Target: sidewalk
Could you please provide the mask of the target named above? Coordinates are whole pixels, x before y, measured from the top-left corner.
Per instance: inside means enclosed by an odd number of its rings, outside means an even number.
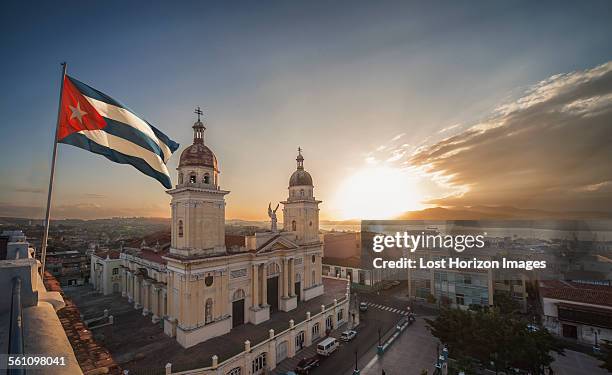
[[[376,355],[376,347],[366,355],[361,358],[365,363],[359,363],[362,375],[381,375],[383,368],[386,375],[420,375],[423,369],[427,369],[429,374],[433,374],[434,365],[436,358],[437,339],[434,338],[426,328],[424,317],[418,317],[416,321],[403,332],[387,351],[384,355],[380,356]]]

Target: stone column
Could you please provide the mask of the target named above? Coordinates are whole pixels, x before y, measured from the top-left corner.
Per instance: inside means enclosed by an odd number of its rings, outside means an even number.
[[[127,290],[128,302],[131,303],[133,302],[133,276],[132,272],[128,270],[127,273]]]
[[[295,259],[290,257],[289,262],[289,294],[291,297],[295,296],[295,292],[294,288],[295,282]]]
[[[258,308],[259,304],[259,298],[258,281],[258,266],[257,264],[253,264],[252,269],[252,307],[254,308]]]
[[[123,267],[121,271],[122,273],[121,294],[122,297],[127,297],[127,290],[128,292],[127,285],[127,270],[124,268]]]
[[[135,283],[134,284],[134,309],[138,309],[142,307],[141,302],[141,281],[139,275],[134,278]]]
[[[268,304],[267,297],[267,279],[266,266],[265,264],[261,264],[261,287],[262,295],[261,302],[262,306],[264,306]]]
[[[154,285],[153,284],[152,290],[152,294],[151,309],[153,316],[152,315],[152,320],[153,324],[158,322],[160,318],[159,299],[160,290],[158,286]]]
[[[283,259],[282,280],[282,288],[283,298],[288,298],[288,292],[290,289],[288,283],[288,271],[287,273],[288,268],[287,263],[287,259],[285,258]]]
[[[149,280],[143,279],[142,286],[142,301],[143,309],[142,313],[145,317],[149,312],[151,308],[150,303],[150,285],[151,285]]]

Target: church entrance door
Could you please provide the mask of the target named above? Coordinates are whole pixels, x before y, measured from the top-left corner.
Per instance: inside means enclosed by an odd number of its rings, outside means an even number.
[[[232,302],[232,327],[236,327],[240,325],[244,324],[244,299],[241,299],[236,301]]]
[[[296,282],[295,285],[295,294],[297,297],[297,302],[299,303],[301,300],[301,282]]]
[[[275,276],[267,279],[267,302],[270,306],[270,312],[274,312],[278,311],[279,305],[279,296],[278,291],[279,277]]]

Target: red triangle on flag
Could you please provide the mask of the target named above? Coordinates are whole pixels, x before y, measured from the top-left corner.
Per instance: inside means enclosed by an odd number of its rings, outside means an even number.
[[[104,128],[107,125],[104,119],[82,94],[71,81],[69,77],[65,75],[63,87],[60,110],[60,116],[58,134],[58,140],[61,140],[70,134],[84,130],[95,130]]]

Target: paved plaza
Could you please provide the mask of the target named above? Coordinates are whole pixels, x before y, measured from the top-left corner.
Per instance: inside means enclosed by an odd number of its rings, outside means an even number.
[[[217,337],[187,349],[182,348],[175,340],[164,334],[161,323],[153,324],[150,316],[142,316],[141,309],[135,310],[127,300],[116,294],[104,296],[93,291],[90,287],[66,288],[65,293],[72,298],[86,319],[102,315],[105,308],[114,318],[113,329],[103,337],[103,343],[111,353],[116,362],[133,374],[145,373],[150,375],[157,369],[163,373],[163,369],[167,362],[172,363],[172,372],[210,366],[212,355],[217,355],[220,362],[237,354],[243,350],[245,340],[250,340],[253,345],[267,339],[269,328],[279,332],[288,328],[290,318],[297,323],[305,319],[307,311],[318,314],[322,304],[329,304],[345,295],[347,284],[343,281],[324,278],[325,294],[314,299],[300,304],[296,310],[289,312],[278,312],[273,314],[270,320],[259,325],[245,324],[235,328],[228,334]]]

